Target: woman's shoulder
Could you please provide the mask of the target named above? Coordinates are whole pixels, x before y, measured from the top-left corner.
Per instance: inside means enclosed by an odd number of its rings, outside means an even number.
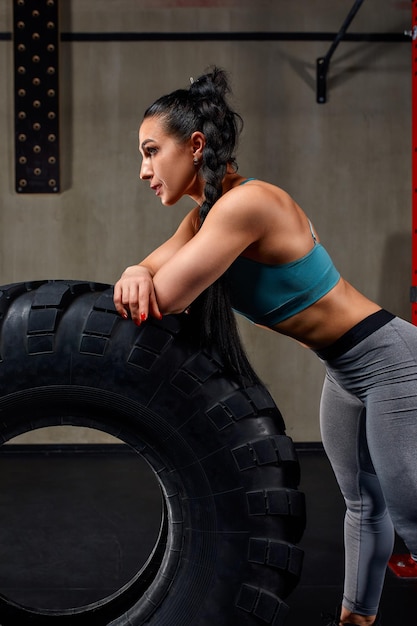
[[[267,214],[270,209],[276,211],[280,209],[285,210],[296,204],[289,194],[282,188],[274,184],[260,179],[252,178],[247,179],[243,178],[241,182],[232,186],[220,199],[217,204],[221,207],[242,212],[246,210],[250,212],[255,211],[259,216],[264,210]]]
[[[205,221],[206,227],[219,227],[236,231],[251,231],[257,240],[265,236],[272,229],[276,230],[290,211],[292,201],[289,195],[281,188],[261,180],[255,179],[233,186],[224,193],[211,209]]]

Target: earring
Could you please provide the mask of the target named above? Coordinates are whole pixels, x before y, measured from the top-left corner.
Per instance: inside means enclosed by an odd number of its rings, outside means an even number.
[[[198,158],[194,158],[193,161],[194,166],[195,166],[199,165],[199,160]]]

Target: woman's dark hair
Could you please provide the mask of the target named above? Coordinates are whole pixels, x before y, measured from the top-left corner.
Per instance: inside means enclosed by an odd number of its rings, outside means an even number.
[[[158,99],[145,111],[144,118],[156,116],[160,117],[167,132],[182,141],[187,141],[196,130],[205,134],[206,142],[199,174],[205,182],[204,193],[204,201],[200,208],[200,228],[214,203],[222,196],[222,184],[228,166],[232,165],[237,170],[235,151],[243,122],[241,117],[231,109],[227,101],[227,96],[230,92],[227,75],[224,70],[215,67],[192,82],[188,89],[179,89]],[[226,272],[194,301],[189,310],[189,318],[203,348],[215,348],[220,355],[229,373],[238,377],[241,382],[255,384],[260,381],[248,360],[240,338],[235,316],[231,305]]]

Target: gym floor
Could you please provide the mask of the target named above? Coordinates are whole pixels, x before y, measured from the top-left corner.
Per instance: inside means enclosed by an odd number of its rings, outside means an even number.
[[[161,500],[154,474],[140,458],[122,445],[109,448],[93,448],[48,449],[47,453],[39,453],[35,446],[3,446],[0,456],[0,595],[27,606],[48,609],[61,609],[90,603],[111,594],[128,581],[146,560],[157,538],[161,516]],[[341,599],[343,572],[343,524],[344,506],[328,462],[320,446],[297,446],[301,469],[300,490],[305,493],[307,502],[307,525],[301,544],[305,552],[303,571],[299,584],[286,602],[292,607],[286,626],[322,626],[321,612],[334,612]],[[415,626],[417,579],[400,579],[388,569],[381,608],[384,626]],[[397,540],[396,553],[405,551],[401,541]]]

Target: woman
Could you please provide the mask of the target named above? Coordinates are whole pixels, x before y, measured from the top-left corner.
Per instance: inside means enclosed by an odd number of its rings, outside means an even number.
[[[201,341],[215,343],[232,370],[250,381],[256,379],[238,342],[228,298],[233,308],[256,323],[293,338],[317,353],[327,369],[321,405],[321,426],[323,442],[347,505],[345,528],[346,571],[343,602],[339,614],[328,626],[381,624],[378,609],[386,567],[393,548],[394,526],[417,560],[417,462],[415,452],[417,441],[417,329],[368,300],[339,275],[305,213],[282,189],[263,181],[245,178],[238,173],[234,155],[241,118],[227,105],[228,83],[224,71],[215,68],[191,84],[188,90],[179,90],[161,98],[146,110],[139,134],[139,148],[142,155],[140,178],[147,182],[164,205],[171,206],[186,194],[197,203],[180,225],[176,233],[140,263],[126,269],[114,289],[114,303],[120,314],[140,324],[148,318],[187,311],[194,328],[201,328]]]

